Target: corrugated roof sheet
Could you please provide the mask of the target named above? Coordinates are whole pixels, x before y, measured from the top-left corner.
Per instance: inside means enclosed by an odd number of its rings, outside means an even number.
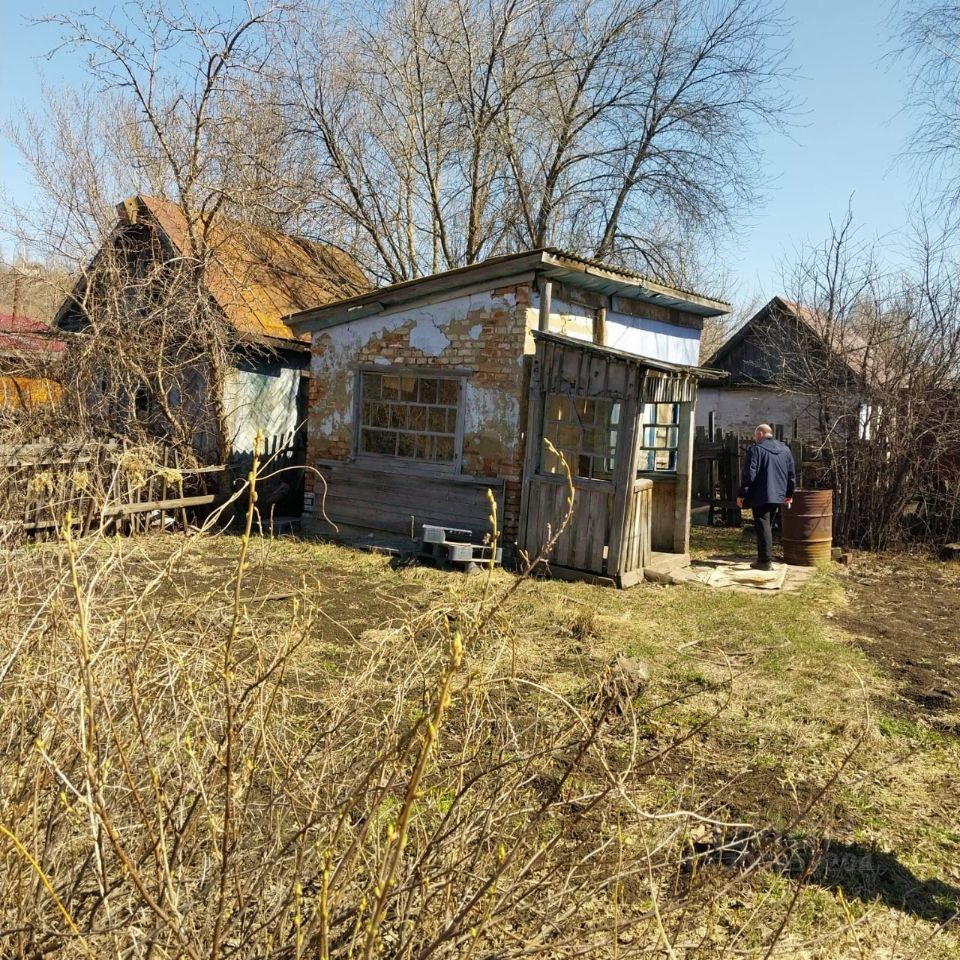
[[[2,314],[0,318],[0,351],[13,351],[35,353],[61,353],[64,349],[64,343],[52,336],[50,327],[43,323],[32,318]]]
[[[282,318],[309,307],[357,295],[370,289],[369,281],[351,258],[336,248],[252,225],[225,221],[212,231],[213,256],[205,277],[207,288],[227,319],[239,333],[251,336],[308,343],[310,337],[297,336]],[[155,221],[177,251],[186,256],[192,255],[188,224],[182,209],[176,203],[140,195],[122,204],[129,214],[133,205],[138,216],[145,213]]]
[[[356,309],[377,304],[384,309],[389,302],[391,307],[424,295],[424,291],[435,293],[464,286],[479,277],[489,279],[527,270],[541,273],[548,277],[568,276],[568,282],[591,289],[596,289],[654,303],[671,305],[688,312],[710,317],[729,312],[729,304],[663,284],[635,273],[548,247],[501,255],[438,273],[394,283],[335,301],[315,305],[287,318],[293,325],[303,329],[316,329],[356,320],[366,315]]]
[[[554,247],[544,248],[553,255],[635,280],[642,284],[668,287],[677,293],[690,297],[702,298],[712,300],[719,304],[730,307],[730,303],[721,299],[684,288],[623,267],[615,266],[596,259],[587,257]]]

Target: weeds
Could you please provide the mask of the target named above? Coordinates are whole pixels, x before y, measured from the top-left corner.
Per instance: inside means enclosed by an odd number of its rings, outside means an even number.
[[[771,873],[780,840],[811,830],[824,800],[845,779],[854,733],[815,789],[804,792],[781,834],[756,828],[732,808],[737,772],[699,792],[686,781],[705,775],[696,744],[724,734],[742,670],[729,656],[679,670],[668,683],[662,659],[645,672],[615,659],[567,689],[537,667],[553,586],[510,578],[490,568],[478,584],[430,574],[443,587],[424,595],[425,573],[404,572],[406,590],[385,594],[368,561],[325,547],[270,545],[254,536],[252,496],[241,537],[165,538],[166,550],[136,552],[123,540],[73,538],[9,556],[2,569],[4,660],[0,705],[0,955],[17,957],[254,958],[403,958],[827,956],[817,945],[868,943],[859,911],[816,888],[828,883],[816,869]],[[597,648],[616,625],[605,604],[579,604],[554,634]],[[262,566],[269,555],[281,568],[296,549],[330,564],[280,593]],[[337,564],[356,563],[358,621],[348,624],[336,604]],[[690,852],[705,837],[734,837],[741,855],[736,868]],[[190,552],[203,546],[213,558],[232,552],[235,560],[200,568]],[[767,733],[759,727],[756,755],[768,750]],[[930,887],[930,896],[949,901],[950,888]],[[683,771],[666,791],[663,770]]]

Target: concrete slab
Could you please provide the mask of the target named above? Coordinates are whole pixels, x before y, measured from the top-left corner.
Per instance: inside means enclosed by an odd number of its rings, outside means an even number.
[[[688,567],[690,563],[690,554],[679,554],[663,552],[653,552],[649,563],[643,570],[645,579],[655,582],[670,582],[670,578],[675,572],[680,571]]]

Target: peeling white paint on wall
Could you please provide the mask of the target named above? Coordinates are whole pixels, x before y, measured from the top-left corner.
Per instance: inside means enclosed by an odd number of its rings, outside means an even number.
[[[333,434],[345,426],[352,426],[356,377],[352,375],[358,354],[373,340],[407,325],[413,324],[409,337],[410,345],[428,356],[440,356],[451,343],[446,332],[451,323],[463,323],[470,311],[482,309],[488,312],[498,308],[511,312],[516,308],[516,296],[512,293],[495,296],[492,291],[483,291],[421,306],[401,308],[314,333],[314,346],[322,345],[322,351],[312,350],[311,374],[319,379],[330,379],[340,374],[343,384],[343,413],[333,413],[318,425],[323,434]],[[483,331],[482,323],[470,327],[469,335],[477,340]],[[391,363],[387,358],[377,357],[373,362],[387,367]],[[352,372],[347,377],[342,376],[345,370]],[[519,415],[519,404],[514,402],[517,407],[516,420]]]
[[[551,303],[550,331],[574,339],[592,343],[593,333],[594,313],[590,308],[575,304],[569,304],[554,298]]]
[[[450,341],[441,328],[436,320],[431,317],[419,318],[410,333],[409,340],[411,346],[430,356],[440,356],[449,345]]]
[[[357,352],[372,340],[408,324],[414,324],[410,337],[411,345],[430,356],[439,356],[449,343],[445,330],[451,323],[464,321],[470,311],[480,309],[491,311],[496,308],[512,311],[517,303],[514,293],[494,296],[491,290],[450,299],[419,307],[402,308],[329,328],[314,334],[314,343],[324,343],[325,349],[322,355],[314,351],[311,363],[313,372],[320,376],[342,368],[345,363],[350,363]],[[471,328],[470,335],[476,339],[482,331],[482,325],[478,324]]]
[[[465,384],[464,397],[464,431],[466,435],[480,433],[489,430],[491,424],[496,424],[505,444],[510,447],[516,442],[519,428],[520,407],[519,398],[498,389],[481,387],[468,379]]]
[[[607,346],[642,357],[683,365],[697,365],[699,361],[700,330],[608,310],[605,323]],[[594,311],[587,306],[567,303],[554,299],[551,304],[550,330],[573,339],[591,341],[593,336]],[[534,296],[534,306],[539,310],[539,296]]]

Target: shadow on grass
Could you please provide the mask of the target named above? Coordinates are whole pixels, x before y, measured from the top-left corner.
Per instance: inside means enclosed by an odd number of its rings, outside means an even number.
[[[847,899],[855,898],[868,902],[879,900],[886,905],[923,919],[939,923],[957,922],[960,917],[960,888],[936,878],[921,880],[892,854],[876,850],[861,844],[845,844],[827,840],[821,847],[810,880],[827,889],[841,891]]]
[[[777,831],[765,830],[758,833],[743,831],[732,837],[716,838],[707,843],[694,843],[695,859],[701,864],[715,864],[730,869],[746,869],[757,865],[788,878],[842,893],[847,900],[855,899],[868,903],[878,902],[916,917],[939,924],[960,923],[960,888],[936,878],[922,881],[894,855],[862,844],[833,841],[792,840]]]

